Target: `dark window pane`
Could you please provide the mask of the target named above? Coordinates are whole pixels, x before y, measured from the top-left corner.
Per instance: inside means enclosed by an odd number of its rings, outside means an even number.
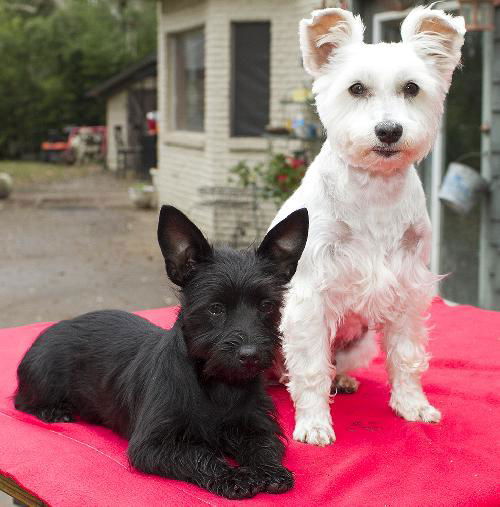
[[[174,92],[175,116],[175,127],[179,130],[204,131],[204,89],[205,77],[204,48],[205,42],[203,29],[198,29],[173,36],[174,48],[174,62],[175,88]]]
[[[382,26],[382,42],[401,42],[401,35],[400,33],[401,29],[402,17],[401,19],[385,21]]]
[[[455,72],[447,100],[446,133],[446,169],[449,163],[457,160],[480,172],[481,130],[480,131],[482,104],[481,100],[482,72],[482,32],[469,32],[462,50],[462,61],[467,72]],[[462,216],[442,204],[441,255],[440,273],[451,273],[441,284],[441,293],[446,298],[459,303],[478,305],[479,258],[480,206],[476,205],[469,214]]]
[[[233,23],[232,28],[232,91],[231,104],[232,108],[231,121],[231,136],[260,136],[269,122],[270,74],[270,22],[249,22],[247,23]]]

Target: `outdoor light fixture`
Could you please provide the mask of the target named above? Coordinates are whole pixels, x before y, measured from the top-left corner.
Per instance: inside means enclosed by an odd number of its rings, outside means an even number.
[[[415,6],[415,0],[384,0],[383,5],[384,9],[389,10],[399,11],[408,9]]]
[[[340,8],[348,10],[352,10],[352,0],[322,0],[319,8],[322,9],[335,7],[336,8]]]
[[[494,5],[500,5],[500,0],[459,0],[460,6],[460,13],[464,18],[467,31],[492,31],[494,28]]]

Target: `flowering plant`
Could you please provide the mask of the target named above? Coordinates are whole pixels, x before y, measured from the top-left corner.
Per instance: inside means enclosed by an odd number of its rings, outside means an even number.
[[[230,172],[238,177],[240,185],[244,188],[254,186],[262,197],[266,199],[271,199],[279,206],[291,195],[300,184],[306,170],[306,162],[305,158],[297,156],[290,156],[280,153],[275,155],[266,163],[261,163],[251,166],[246,162],[242,161],[230,169]]]

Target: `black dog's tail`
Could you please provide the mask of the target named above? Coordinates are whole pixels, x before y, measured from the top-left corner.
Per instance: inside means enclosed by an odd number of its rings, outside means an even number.
[[[68,421],[73,419],[72,410],[67,399],[70,379],[71,365],[62,365],[66,356],[53,347],[44,347],[44,343],[58,334],[59,326],[64,323],[59,323],[48,328],[41,333],[26,354],[20,363],[17,370],[18,386],[13,398],[16,409],[32,414],[47,422]]]

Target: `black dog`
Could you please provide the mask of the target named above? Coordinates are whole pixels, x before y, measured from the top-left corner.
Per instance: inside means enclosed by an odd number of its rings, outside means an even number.
[[[269,231],[257,250],[239,252],[229,249],[213,249],[197,227],[183,214],[173,207],[163,206],[160,213],[158,237],[169,278],[181,288],[181,309],[173,329],[166,331],[137,316],[121,311],[98,311],[55,324],[39,336],[18,366],[18,388],[15,398],[15,407],[47,422],[72,421],[75,416],[110,428],[129,439],[128,454],[131,465],[144,472],[187,481],[229,498],[251,497],[260,491],[280,493],[293,487],[293,475],[281,464],[284,448],[272,401],[264,391],[262,372],[271,366],[279,341],[280,309],[285,288],[293,274],[307,239],[308,215],[305,209],[296,211]],[[241,465],[233,468],[226,461],[224,455],[232,457]]]

